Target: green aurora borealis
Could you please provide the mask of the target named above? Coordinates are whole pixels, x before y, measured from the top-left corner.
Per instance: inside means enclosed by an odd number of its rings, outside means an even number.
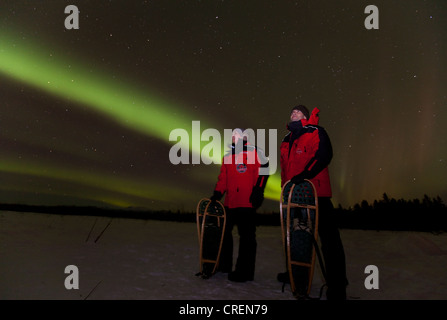
[[[0,71],[9,77],[70,101],[82,104],[132,130],[136,130],[146,135],[155,137],[169,143],[168,137],[171,131],[176,128],[188,128],[188,122],[179,119],[194,119],[175,106],[142,92],[137,92],[133,87],[115,83],[106,76],[97,73],[91,74],[83,68],[68,61],[60,61],[49,54],[36,44],[31,45],[19,43],[14,36],[8,36],[4,30],[0,40],[3,45],[1,54]],[[49,167],[45,164],[29,163],[22,163],[6,158],[1,164],[1,169],[5,172],[34,176],[38,176],[91,186],[129,196],[167,201],[173,197],[181,199],[185,192],[153,184],[149,181],[145,183],[137,183],[131,180],[113,178],[106,175],[95,174],[83,175],[80,171],[64,169],[63,164]],[[124,207],[133,205],[110,197],[93,195],[93,200]],[[279,196],[277,188],[268,187],[266,197],[276,200]],[[190,151],[200,154],[206,140],[199,149]],[[217,164],[221,162],[221,157],[212,159]],[[173,108],[176,114],[177,118],[172,119]],[[272,177],[272,181],[277,182],[277,177]],[[191,143],[187,146],[195,147],[195,143]]]
[[[380,198],[383,192],[397,198],[421,197],[425,194],[446,198],[447,184],[439,178],[447,174],[446,108],[446,22],[440,20],[447,7],[442,1],[375,3],[381,10],[380,30],[368,31],[363,28],[365,1],[344,1],[331,5],[301,1],[289,5],[261,0],[256,6],[231,2],[200,3],[130,1],[127,6],[119,1],[75,1],[81,12],[80,30],[64,30],[64,4],[29,1],[6,1],[0,5],[0,140],[2,151],[0,155],[0,203],[95,205],[192,210],[200,198],[211,195],[219,170],[219,165],[192,164],[172,165],[167,155],[174,142],[168,140],[170,132],[178,127],[190,131],[192,121],[200,121],[201,129],[214,128],[220,131],[237,127],[278,130],[278,146],[285,132],[284,128],[291,106],[300,103],[321,109],[321,124],[329,131],[334,149],[334,159],[330,166],[335,204],[351,205],[364,199],[370,201]],[[278,167],[275,175],[269,179],[264,210],[276,210],[280,191]],[[206,143],[202,141],[201,148],[190,151],[198,154]]]

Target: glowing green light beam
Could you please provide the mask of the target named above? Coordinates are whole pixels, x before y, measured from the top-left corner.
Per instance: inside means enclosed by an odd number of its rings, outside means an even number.
[[[53,179],[70,182],[82,185],[108,190],[121,195],[121,199],[117,198],[105,201],[104,196],[100,198],[92,195],[84,195],[85,198],[89,198],[95,200],[99,200],[116,205],[123,206],[129,206],[129,203],[125,202],[124,198],[128,196],[133,197],[138,197],[149,201],[154,199],[169,202],[174,198],[179,199],[187,199],[184,192],[174,190],[168,187],[164,187],[159,184],[153,183],[152,185],[146,182],[139,182],[134,179],[128,179],[90,172],[85,172],[84,170],[72,169],[58,166],[26,161],[22,160],[18,161],[14,159],[3,159],[0,160],[0,171]]]
[[[57,96],[89,106],[94,110],[106,115],[124,126],[158,138],[165,142],[174,128],[183,128],[187,129],[191,122],[192,115],[184,112],[185,108],[180,109],[152,95],[142,94],[136,90],[134,86],[128,84],[93,71],[75,64],[71,61],[66,61],[57,54],[46,51],[40,46],[23,40],[19,41],[20,37],[8,35],[4,29],[0,36],[0,72],[10,77],[23,82]],[[200,152],[195,146],[191,145],[192,152]]]
[[[166,142],[172,129],[183,128],[187,131],[193,118],[191,114],[186,113],[181,109],[154,96],[138,92],[134,86],[128,84],[93,71],[60,58],[56,51],[52,53],[44,46],[23,40],[20,36],[11,34],[2,29],[0,36],[0,73],[19,81],[43,90],[54,95],[86,105],[127,127],[158,138]],[[279,199],[279,181],[277,175],[270,177],[265,196],[272,199]],[[191,144],[187,146],[191,152],[200,154],[202,144],[198,145]],[[215,163],[221,163],[221,157],[214,156],[211,160]]]

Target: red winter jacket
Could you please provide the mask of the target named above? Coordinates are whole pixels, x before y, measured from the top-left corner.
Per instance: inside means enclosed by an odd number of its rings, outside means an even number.
[[[318,126],[318,109],[314,109],[308,122],[306,119],[289,124],[289,131],[293,123],[293,129],[284,138],[281,144],[280,149],[281,157],[280,161],[281,167],[281,187],[286,182],[296,175],[300,174],[300,178],[309,179],[314,183],[317,191],[318,197],[332,197],[332,194],[328,167],[333,155],[331,143],[328,135],[324,128]]]
[[[219,192],[222,194],[226,193],[224,202],[224,206],[229,208],[246,207],[253,207],[249,199],[253,189],[256,186],[264,188],[267,180],[267,176],[260,176],[259,171],[261,164],[258,155],[257,148],[246,143],[243,147],[243,151],[238,153],[235,146],[233,144],[231,152],[224,156],[219,176],[214,190]]]

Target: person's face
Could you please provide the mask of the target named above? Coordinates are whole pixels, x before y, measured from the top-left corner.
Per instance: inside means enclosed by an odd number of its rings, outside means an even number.
[[[300,111],[295,109],[291,111],[290,120],[293,121],[299,121],[303,119],[307,119],[303,113]]]
[[[243,138],[239,132],[235,131],[232,136],[232,142],[236,144],[237,144],[240,139],[244,139]]]

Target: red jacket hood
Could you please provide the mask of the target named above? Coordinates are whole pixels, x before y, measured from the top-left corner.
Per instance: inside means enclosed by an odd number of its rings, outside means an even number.
[[[308,125],[318,125],[319,123],[319,114],[320,110],[318,108],[314,108],[312,111],[310,116],[308,120],[304,119],[301,120],[303,126]]]

